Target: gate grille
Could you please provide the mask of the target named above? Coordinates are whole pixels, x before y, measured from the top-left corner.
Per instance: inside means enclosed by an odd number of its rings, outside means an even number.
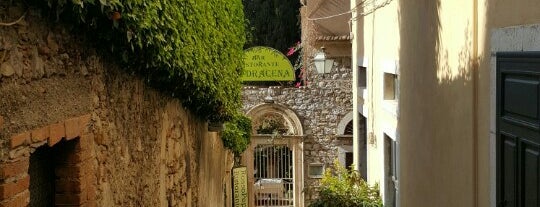
[[[254,174],[255,181],[254,185],[255,201],[256,206],[275,207],[290,206],[294,206],[294,198],[293,167],[293,157],[292,150],[286,145],[267,144],[258,145],[255,149],[254,166],[255,171]]]

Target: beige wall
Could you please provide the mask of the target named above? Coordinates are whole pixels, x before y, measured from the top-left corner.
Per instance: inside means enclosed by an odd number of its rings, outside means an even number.
[[[401,206],[473,206],[474,200],[473,121],[473,82],[472,78],[474,53],[473,40],[474,27],[473,2],[466,0],[457,1],[426,1],[400,2],[400,34],[402,42],[400,48],[401,86],[399,131],[402,140],[400,144],[401,168]]]
[[[357,98],[358,107],[362,109],[360,113],[367,118],[368,142],[368,182],[372,184],[379,183],[383,197],[386,197],[385,190],[387,187],[384,181],[386,172],[384,160],[384,133],[396,141],[398,137],[396,132],[398,127],[397,121],[398,117],[398,112],[397,101],[383,100],[384,91],[383,83],[384,72],[395,74],[399,74],[398,60],[400,38],[395,34],[399,33],[397,8],[399,4],[395,1],[373,14],[363,17],[358,17],[355,25],[357,33],[354,40],[356,52],[353,56],[358,58],[354,64],[367,67],[367,89],[357,93],[363,93],[362,97]]]
[[[398,134],[400,145],[400,206],[493,206],[494,174],[494,154],[489,150],[493,142],[490,137],[490,128],[493,123],[492,101],[493,93],[491,53],[493,49],[490,43],[492,31],[500,28],[540,23],[540,15],[537,11],[540,6],[540,2],[533,0],[507,1],[503,0],[483,0],[431,1],[427,0],[401,1],[395,0],[389,5],[364,18],[353,26],[363,25],[356,29],[356,33],[363,33],[363,38],[353,40],[353,57],[368,57],[373,73],[377,73],[377,63],[383,56],[390,57],[394,56],[399,60],[400,96],[399,103]],[[382,182],[380,174],[383,158],[379,148],[372,147],[370,151],[370,172],[378,174],[369,177],[371,182]],[[374,92],[374,106],[368,105],[374,112],[370,119],[373,123],[372,131],[380,142],[380,123],[389,122],[388,117],[378,114],[377,94],[380,90],[375,88],[369,90]],[[373,86],[377,88],[379,79],[374,75]],[[394,28],[398,31],[389,34]],[[512,36],[519,39],[525,37]],[[357,59],[352,61],[361,62]]]
[[[384,150],[383,133],[390,131],[395,127],[399,148],[399,182],[400,206],[475,206],[475,141],[474,120],[475,82],[474,75],[476,18],[475,13],[475,3],[468,0],[446,1],[430,1],[426,0],[406,1],[393,0],[390,4],[363,18],[363,45],[357,42],[359,56],[367,56],[369,60],[368,86],[370,94],[368,130],[377,138],[377,145],[371,145],[368,157],[370,183],[384,183]],[[392,61],[397,61],[400,93],[398,107],[397,119],[392,116],[382,98],[382,73]],[[384,193],[384,184],[381,189]]]
[[[384,133],[396,140],[397,121],[398,115],[396,101],[383,100],[384,91],[383,88],[383,76],[384,72],[400,73],[396,70],[399,50],[399,36],[394,35],[399,33],[399,28],[397,27],[398,17],[396,11],[398,5],[396,1],[379,10],[376,14],[367,16],[363,20],[363,27],[359,29],[364,31],[363,38],[358,40],[365,43],[357,49],[364,52],[358,56],[363,57],[362,62],[367,59],[367,97],[362,97],[363,107],[367,111],[368,149],[368,180],[370,184],[379,183],[384,197],[386,197],[385,191],[386,187],[384,179],[386,173],[384,162]]]

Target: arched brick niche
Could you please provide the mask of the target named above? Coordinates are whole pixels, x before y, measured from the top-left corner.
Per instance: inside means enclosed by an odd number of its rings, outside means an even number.
[[[10,155],[0,163],[0,206],[18,207],[23,206],[46,206],[50,205],[61,206],[96,206],[96,183],[94,143],[93,136],[89,129],[91,115],[84,115],[15,135],[9,141]],[[43,192],[48,190],[53,192]]]

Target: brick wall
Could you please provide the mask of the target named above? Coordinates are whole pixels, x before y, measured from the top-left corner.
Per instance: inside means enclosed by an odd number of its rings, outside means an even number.
[[[88,127],[90,123],[90,115],[84,115],[15,135],[10,138],[9,145],[10,149],[8,157],[3,158],[0,164],[0,206],[13,207],[28,206],[31,196],[29,188],[32,179],[28,172],[30,164],[30,158],[37,148],[42,147],[52,147],[53,153],[49,154],[54,156],[54,163],[46,163],[54,166],[54,172],[55,176],[54,185],[55,191],[53,200],[56,206],[96,206],[95,196],[96,190],[95,157],[93,136],[89,131]]]

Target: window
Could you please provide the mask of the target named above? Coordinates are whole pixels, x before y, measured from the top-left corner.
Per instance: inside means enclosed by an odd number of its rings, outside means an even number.
[[[384,100],[397,100],[399,96],[399,86],[398,77],[396,74],[388,73],[384,73],[384,81],[383,79],[384,85],[384,89],[383,87],[384,93]]]
[[[350,170],[354,170],[352,169],[353,161],[353,152],[346,152],[345,155],[345,167]]]
[[[364,89],[367,85],[367,71],[366,67],[359,66],[358,69],[358,87],[364,87]]]
[[[308,176],[311,178],[322,178],[324,173],[324,164],[320,163],[310,163],[308,169]]]
[[[357,88],[358,86],[358,96],[364,98],[362,99],[366,99],[368,98],[367,91],[367,68],[365,67],[359,66],[358,69]]]
[[[353,121],[351,120],[345,127],[344,133],[342,134],[347,135],[353,135]]]

